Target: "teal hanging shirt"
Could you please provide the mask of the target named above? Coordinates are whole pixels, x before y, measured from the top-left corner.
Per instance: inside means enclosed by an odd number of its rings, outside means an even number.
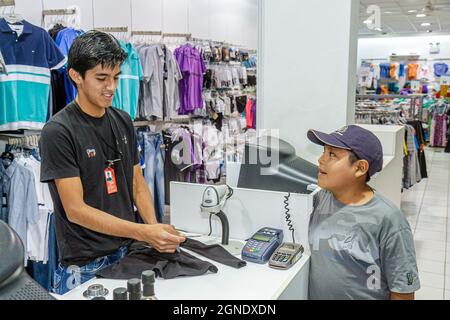
[[[143,73],[141,64],[138,53],[132,44],[119,41],[122,48],[128,55],[128,57],[121,66],[121,73],[112,105],[115,107],[128,113],[133,121],[136,117],[138,104],[140,80],[143,78]]]

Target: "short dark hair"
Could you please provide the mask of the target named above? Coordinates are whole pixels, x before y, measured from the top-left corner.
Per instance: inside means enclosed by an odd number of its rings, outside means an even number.
[[[99,65],[103,67],[115,67],[116,65],[120,65],[126,60],[128,55],[121,47],[117,39],[111,35],[103,32],[92,30],[76,38],[69,51],[67,70],[73,69],[79,73],[84,78],[87,71],[92,69]]]
[[[353,151],[349,151],[349,160],[351,164],[353,164],[358,161],[361,160]],[[366,174],[366,183],[370,181],[371,178],[368,171]]]

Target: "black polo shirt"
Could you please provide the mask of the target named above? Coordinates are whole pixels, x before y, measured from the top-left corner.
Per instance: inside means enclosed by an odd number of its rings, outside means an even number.
[[[82,183],[84,200],[86,204],[124,220],[135,222],[133,202],[133,169],[139,162],[136,138],[131,118],[128,114],[112,107],[107,109],[105,115],[101,118],[94,118],[84,113],[76,103],[72,102],[48,122],[42,130],[40,142],[40,149],[42,161],[41,170],[41,181],[49,183],[50,192],[54,203],[56,230],[56,234],[61,262],[64,266],[76,265],[82,266],[98,258],[114,253],[120,247],[129,243],[129,239],[125,239],[107,235],[92,231],[69,221],[65,212],[55,184],[55,179],[79,177]],[[108,160],[121,159],[114,163],[118,192],[108,196],[104,173],[108,165]]]

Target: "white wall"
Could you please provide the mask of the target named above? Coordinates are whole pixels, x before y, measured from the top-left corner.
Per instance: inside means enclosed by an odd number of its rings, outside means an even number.
[[[357,33],[359,0],[333,0],[311,1],[285,0],[281,1],[269,0],[261,0],[260,14],[261,28],[259,53],[258,121],[259,129],[280,129],[280,137],[294,145],[298,155],[316,164],[321,149],[307,142],[306,133],[311,128],[330,132],[354,122],[355,94],[356,83]]]
[[[257,16],[258,0],[16,0],[16,12],[22,14],[26,20],[36,25],[41,26],[41,13],[43,9],[62,9],[74,4],[81,8],[81,21],[83,30],[89,30],[94,27],[115,27],[128,26],[130,30],[146,30],[182,33],[188,32],[197,38],[204,38],[219,41],[224,41],[254,49],[257,47]]]
[[[363,59],[371,59],[384,58],[388,59],[392,53],[396,53],[397,55],[408,54],[419,54],[421,58],[427,59],[431,58],[435,59],[442,58],[450,58],[450,35],[442,35],[438,36],[427,36],[405,37],[373,38],[362,38],[358,40],[358,63]],[[429,43],[436,43],[440,42],[441,53],[437,55],[428,53],[430,48]]]

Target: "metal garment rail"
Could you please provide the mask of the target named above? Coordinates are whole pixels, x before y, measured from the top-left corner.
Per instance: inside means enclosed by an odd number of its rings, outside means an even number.
[[[104,32],[119,33],[123,33],[128,32],[128,27],[97,27],[93,29],[99,31]]]
[[[13,6],[15,6],[15,0],[0,0],[0,7]]]
[[[53,9],[51,10],[43,10],[42,13],[43,16],[58,15],[72,15],[76,13],[76,10],[74,9]]]
[[[162,36],[162,37],[166,38],[165,37],[184,38],[189,39],[193,36],[192,35],[191,33],[163,33]]]
[[[407,58],[411,61],[425,62],[430,61],[450,61],[450,58],[425,58],[417,59]],[[362,62],[379,61],[391,61],[392,58],[373,58],[369,59],[361,59]]]
[[[163,35],[162,31],[131,31],[131,36],[161,36]]]
[[[379,95],[373,94],[375,95],[356,95],[356,98],[360,100],[368,99],[369,100],[373,100],[396,99],[406,99],[410,100],[410,103],[409,118],[414,119],[415,117],[415,111],[416,101],[419,101],[418,112],[417,116],[421,121],[423,114],[423,102],[424,98],[428,95],[424,94],[401,95]]]

